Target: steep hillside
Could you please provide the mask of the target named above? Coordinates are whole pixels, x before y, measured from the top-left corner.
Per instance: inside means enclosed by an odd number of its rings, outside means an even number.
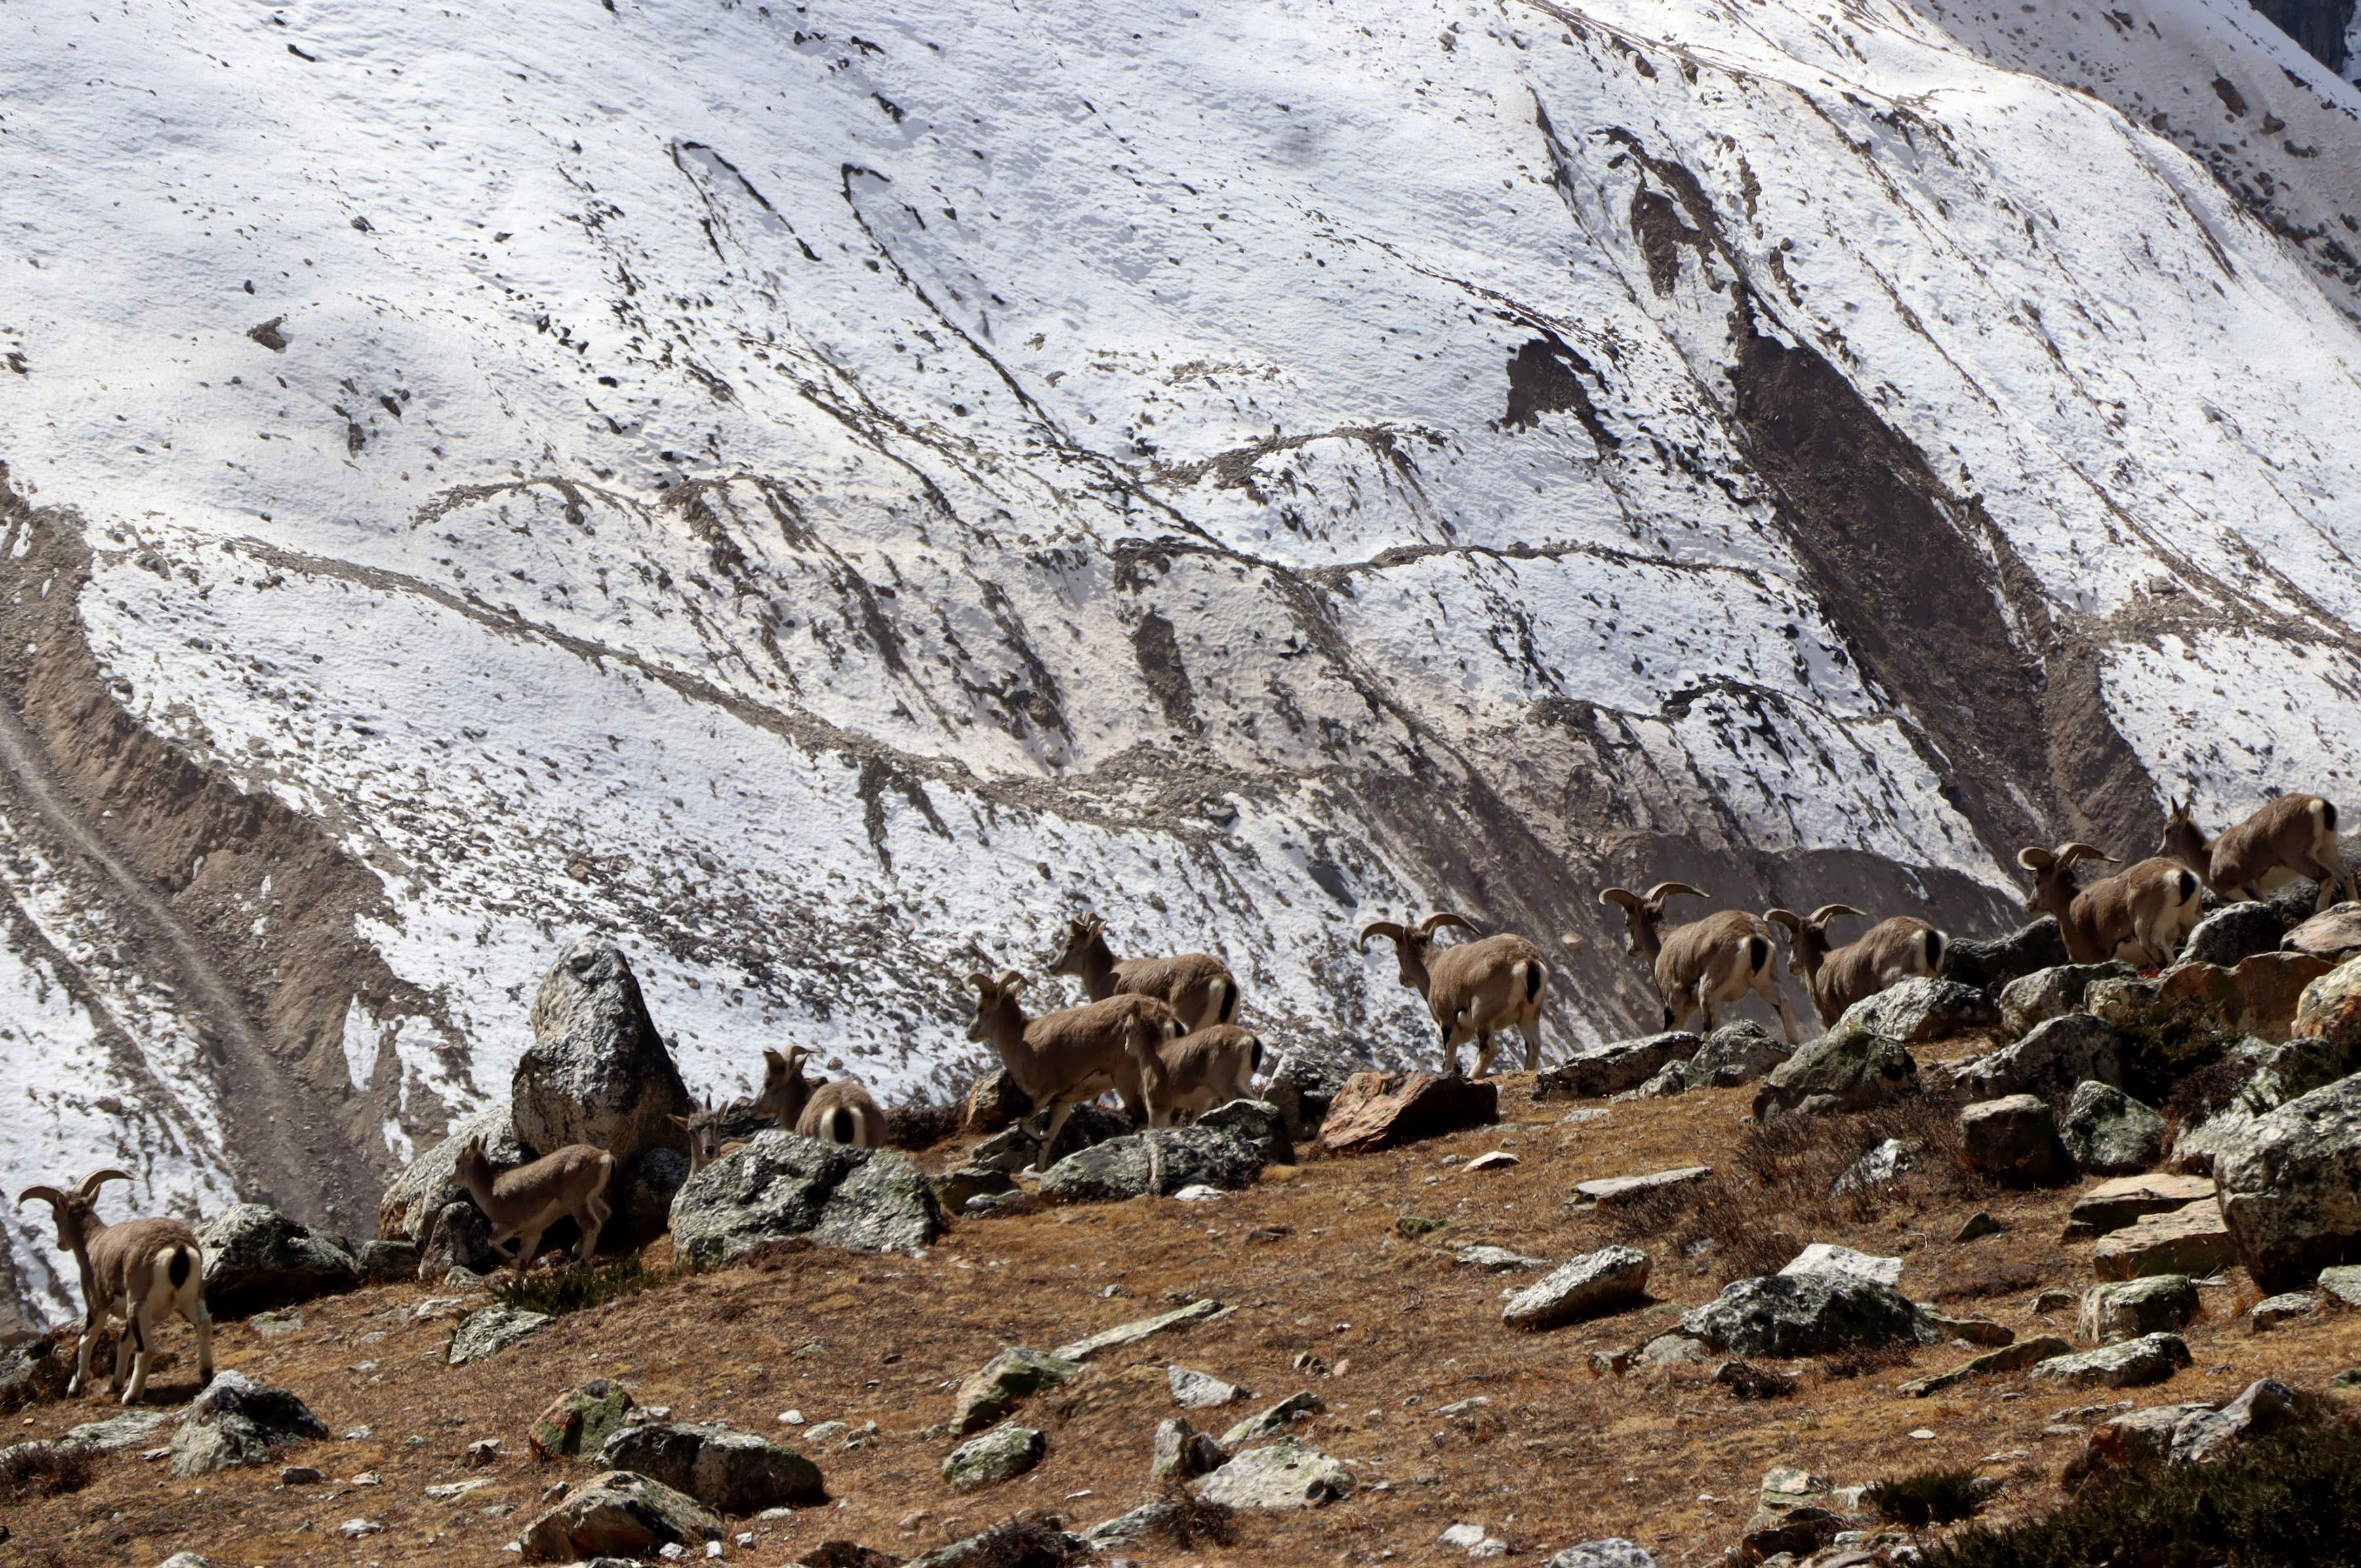
[[[2360,148],[2348,85],[2308,77],[2301,175],[2213,173],[2136,111],[2214,94],[2203,37],[2261,26],[2238,0],[2188,5],[2173,43],[2067,71],[2117,23],[2011,46],[1927,5],[1485,5],[515,4],[497,24],[421,5],[9,2],[0,77],[0,450],[8,494],[0,719],[8,1023],[0,1146],[27,1173],[130,1162],[148,1202],[211,1209],[235,1186],[351,1229],[412,1143],[505,1088],[540,972],[575,930],[617,930],[695,1088],[742,1086],[760,1044],[802,1039],[895,1093],[960,1082],[964,971],[1039,962],[1067,911],[1100,909],[1125,949],[1208,946],[1228,956],[1271,1034],[1400,1057],[1428,1037],[1389,962],[1351,950],[1360,922],[1444,902],[1488,926],[1588,935],[1551,1019],[1558,1044],[1626,1032],[1652,1005],[1593,896],[1604,880],[1686,877],[1734,904],[1842,900],[1983,931],[2009,916],[2014,848],[2066,832],[2145,850],[2169,784],[2219,818],[2278,789],[2350,777],[2361,749],[2352,511],[2361,422],[2351,279],[2327,249]],[[8,1220],[26,1310],[61,1306],[45,1245]],[[2295,119],[2258,66],[2285,42],[2238,45],[2249,115]]]

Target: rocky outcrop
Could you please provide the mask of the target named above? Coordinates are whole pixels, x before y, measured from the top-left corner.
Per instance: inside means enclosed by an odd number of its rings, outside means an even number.
[[[1645,1252],[1617,1245],[1576,1258],[1510,1298],[1503,1310],[1501,1321],[1512,1328],[1539,1331],[1628,1309],[1643,1301],[1652,1262]]]
[[[2006,936],[1990,939],[1952,938],[1946,945],[1938,977],[1996,993],[2022,976],[2045,969],[2066,965],[2070,960],[2060,928],[2055,918],[2045,915]]]
[[[819,1468],[801,1454],[720,1423],[653,1421],[624,1426],[608,1438],[598,1458],[608,1469],[638,1473],[684,1493],[723,1516],[743,1517],[774,1508],[805,1507],[827,1500]]]
[[[506,1102],[481,1110],[454,1125],[448,1135],[418,1155],[386,1190],[379,1204],[380,1238],[419,1241],[430,1218],[452,1202],[467,1201],[468,1195],[455,1177],[459,1152],[473,1139],[483,1138],[488,1159],[497,1171],[524,1164],[530,1157],[514,1134]]]
[[[1253,1185],[1266,1164],[1261,1147],[1202,1124],[1187,1127],[1157,1129],[1113,1139],[1062,1158],[1041,1177],[1038,1190],[1041,1200],[1055,1202],[1118,1201],[1143,1196],[1169,1196],[1196,1185],[1234,1191]]]
[[[1704,1043],[1700,1036],[1686,1031],[1675,1031],[1612,1042],[1577,1053],[1536,1076],[1533,1091],[1536,1098],[1601,1098],[1640,1087],[1673,1061],[1690,1059]]]
[[[2352,1076],[2313,1091],[2262,1116],[2215,1157],[2222,1212],[2241,1258],[2265,1291],[2289,1290],[2309,1285],[2323,1267],[2361,1260],[2361,1076]]]
[[[1371,1153],[1472,1127],[1499,1122],[1498,1088],[1493,1082],[1450,1076],[1367,1072],[1354,1074],[1335,1099],[1320,1130],[1320,1142],[1329,1152],[1342,1154]]]
[[[600,1558],[654,1559],[667,1545],[699,1551],[705,1541],[720,1540],[726,1532],[719,1518],[691,1497],[656,1480],[632,1473],[615,1471],[595,1475],[526,1526],[518,1539],[523,1561],[531,1563],[582,1562]]]
[[[2083,1080],[2122,1086],[2125,1040],[2118,1028],[2085,1014],[2069,1013],[2037,1025],[2015,1044],[1959,1065],[1951,1073],[1953,1087],[1964,1097],[1982,1101],[2027,1093],[2047,1099],[2066,1097]]]
[[[939,1234],[943,1220],[933,1192],[916,1163],[897,1153],[841,1146],[773,1129],[707,1166],[683,1185],[674,1201],[669,1222],[676,1255],[700,1267],[721,1266],[767,1242],[802,1235],[825,1245],[867,1251],[895,1251],[927,1245]]]
[[[358,1288],[363,1278],[358,1261],[343,1239],[313,1229],[259,1203],[239,1203],[199,1227],[198,1235],[204,1251],[204,1291],[208,1310],[218,1317],[236,1318]]]
[[[2093,1251],[2092,1267],[2101,1280],[2124,1280],[2172,1273],[2198,1277],[2213,1275],[2238,1261],[2237,1249],[2217,1202],[2200,1201],[2169,1213],[2147,1215],[2103,1237]]]
[[[2089,986],[2101,979],[2133,978],[2137,972],[2128,964],[2112,960],[2092,965],[2060,964],[2033,971],[2011,981],[2000,992],[2001,1027],[2010,1036],[2020,1036],[2043,1022],[2080,1010]]]
[[[1726,1354],[1749,1357],[1816,1355],[1850,1347],[1896,1343],[1938,1343],[1941,1337],[1913,1303],[1891,1288],[1862,1279],[1825,1274],[1747,1278],[1732,1282],[1713,1300],[1683,1315],[1682,1332]]]
[[[2273,1043],[2287,1039],[2304,988],[2329,970],[2329,961],[2308,954],[2271,951],[2250,956],[2231,968],[2186,961],[2155,977],[2109,980],[2092,985],[2084,1003],[2092,1014],[2126,1030],[2246,1033]]]
[[[1974,1029],[1989,1028],[2000,1023],[2000,1013],[1992,996],[1982,989],[1943,980],[1913,976],[1850,1006],[1839,1022],[1860,1026],[1879,1036],[1906,1045],[1933,1042]]]
[[[1840,1025],[1803,1047],[1764,1078],[1752,1106],[1758,1121],[1774,1113],[1801,1111],[1807,1113],[1870,1109],[1920,1091],[1918,1068],[1906,1047],[1854,1025]]]
[[[2164,1274],[2116,1283],[2095,1284],[2081,1297],[2074,1336],[2083,1343],[2108,1343],[2154,1333],[2179,1331],[2194,1319],[2200,1310],[2197,1288],[2187,1276]]]
[[[183,1478],[267,1463],[274,1453],[294,1444],[328,1437],[328,1428],[298,1396],[288,1390],[260,1384],[234,1369],[223,1369],[190,1404],[170,1446],[171,1473]]]
[[[533,1041],[518,1062],[511,1081],[511,1108],[514,1135],[536,1156],[573,1144],[587,1144],[611,1154],[620,1167],[651,1147],[685,1148],[685,1135],[671,1120],[691,1110],[689,1097],[670,1052],[649,1016],[635,978],[620,948],[600,938],[577,938],[558,956],[544,979],[531,1013]]]
[[[2115,1176],[2147,1170],[2161,1159],[2169,1125],[2157,1112],[2114,1087],[2091,1080],[2076,1085],[2060,1134],[2075,1166],[2085,1173]]]
[[[2020,1093],[1970,1104],[1958,1116],[1961,1159],[1969,1168],[2012,1186],[2034,1186],[2066,1179],[2073,1170],[2058,1134],[2054,1115],[2048,1102],[2035,1095]]]

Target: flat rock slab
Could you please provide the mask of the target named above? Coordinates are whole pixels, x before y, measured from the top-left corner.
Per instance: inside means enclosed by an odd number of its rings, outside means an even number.
[[[600,1452],[601,1464],[642,1475],[685,1493],[725,1516],[744,1517],[773,1508],[810,1506],[826,1500],[820,1470],[807,1457],[720,1423],[660,1421],[626,1426],[612,1434]]]
[[[2320,1271],[2316,1283],[2327,1301],[2347,1308],[2361,1308],[2361,1265],[2330,1266]]]
[[[2054,1336],[2037,1336],[1977,1355],[1947,1370],[1910,1379],[1896,1386],[1896,1394],[1923,1398],[1980,1376],[2021,1370],[2045,1361],[2070,1354],[2072,1347],[2066,1340]]]
[[[506,1305],[496,1305],[477,1310],[458,1324],[445,1354],[448,1365],[459,1365],[485,1359],[546,1328],[554,1320],[547,1315]]]
[[[1350,1154],[1370,1153],[1499,1121],[1498,1089],[1494,1082],[1419,1073],[1400,1074],[1355,1073],[1335,1098],[1321,1128],[1320,1142],[1331,1153]]]
[[[1319,1507],[1350,1495],[1356,1486],[1350,1471],[1317,1448],[1290,1439],[1283,1439],[1235,1456],[1196,1485],[1197,1496],[1208,1501],[1237,1508],[1286,1508]]]
[[[2361,951],[2361,904],[2343,903],[2314,915],[2287,933],[2280,944],[2283,950],[2308,953],[2328,959],[2341,959]]]
[[[2152,1275],[2178,1274],[2203,1277],[2238,1262],[2238,1249],[2217,1203],[2206,1199],[2165,1214],[2150,1214],[2103,1238],[2093,1251],[2092,1272],[2102,1280],[2126,1280]]]
[[[1510,1327],[1537,1331],[1621,1310],[1642,1301],[1652,1265],[1648,1254],[1631,1247],[1615,1245],[1573,1259],[1532,1286],[1510,1296],[1503,1310],[1502,1321]]]
[[[1228,1310],[1221,1302],[1204,1299],[1159,1315],[1126,1322],[1056,1348],[1052,1354],[1059,1360],[1076,1363],[1085,1362],[1102,1352],[1135,1344],[1156,1334],[1185,1328],[1209,1320]]]
[[[1710,1167],[1694,1166],[1674,1168],[1636,1176],[1598,1179],[1576,1182],[1568,1203],[1610,1209],[1654,1192],[1705,1180],[1712,1174]]]
[[[995,1428],[957,1447],[943,1462],[940,1471],[946,1483],[956,1492],[968,1493],[1006,1482],[1038,1466],[1046,1451],[1046,1438],[1041,1431],[1010,1423]]]
[[[2179,1334],[2160,1332],[2086,1352],[2053,1356],[2034,1365],[2026,1375],[2033,1378],[2090,1387],[2134,1387],[2161,1382],[2191,1363],[2191,1352]]]
[[[695,1550],[707,1541],[720,1539],[725,1530],[720,1519],[687,1496],[653,1479],[625,1471],[598,1474],[525,1527],[519,1539],[523,1562],[577,1562],[605,1557],[632,1560],[654,1557],[669,1544]]]
[[[1455,1259],[1459,1265],[1494,1273],[1550,1267],[1548,1259],[1520,1254],[1507,1248],[1488,1245],[1475,1245],[1459,1248]]]
[[[1048,1354],[1024,1347],[1007,1347],[961,1383],[954,1398],[954,1429],[963,1434],[980,1431],[1002,1420],[1024,1398],[1042,1389],[1062,1386],[1082,1372],[1080,1358]]]
[[[2200,1309],[2197,1290],[2191,1279],[2180,1274],[2168,1273],[2112,1283],[2101,1283],[2084,1293],[2078,1315],[2075,1338],[2084,1343],[2106,1343],[2182,1329],[2197,1316]]]
[[[1801,1047],[1763,1079],[1752,1104],[1756,1120],[1765,1120],[1772,1113],[1800,1110],[1845,1112],[1866,1110],[1920,1091],[1919,1069],[1905,1047],[1853,1024],[1841,1024]]]
[[[1900,1257],[1877,1256],[1832,1244],[1813,1243],[1780,1270],[1781,1275],[1793,1276],[1813,1274],[1832,1275],[1865,1280],[1889,1287],[1898,1286],[1905,1265]]]
[[[180,1420],[179,1410],[131,1409],[111,1417],[73,1426],[59,1441],[62,1443],[89,1447],[102,1453],[114,1453],[147,1444],[155,1435]]]
[[[1184,1409],[1213,1409],[1251,1398],[1252,1391],[1197,1369],[1173,1365],[1166,1368],[1168,1387],[1175,1403]]]
[[[2146,1215],[2171,1212],[2215,1196],[2215,1184],[2210,1177],[2153,1173],[2108,1179],[2079,1197],[2072,1205],[2065,1233],[2065,1240],[2089,1239],[2128,1226]]]
[[[2257,1332],[2269,1332],[2288,1322],[2314,1316],[2322,1307],[2319,1296],[2310,1292],[2294,1292],[2270,1297],[2257,1303],[2248,1313],[2250,1327]]]

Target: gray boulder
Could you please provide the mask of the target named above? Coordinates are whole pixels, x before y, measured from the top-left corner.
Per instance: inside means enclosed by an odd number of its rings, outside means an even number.
[[[582,938],[562,951],[545,977],[532,1010],[533,1042],[517,1063],[511,1082],[511,1116],[516,1137],[537,1156],[573,1144],[588,1144],[626,1164],[650,1147],[686,1148],[686,1135],[671,1119],[687,1114],[692,1105],[672,1055],[650,1019],[635,978],[620,948],[602,938]]]
[[[1938,1343],[1942,1336],[1914,1304],[1894,1288],[1865,1279],[1839,1275],[1809,1274],[1748,1278],[1731,1282],[1715,1299],[1683,1315],[1681,1332],[1725,1354],[1745,1357],[1815,1355],[1855,1346],[1901,1343]]]
[[[2304,1094],[2259,1118],[2215,1155],[2214,1170],[2223,1216],[2245,1264],[2262,1288],[2273,1293],[2308,1287],[2323,1267],[2361,1260],[2361,1075],[2355,1075]]]
[[[1041,1200],[1056,1202],[1116,1201],[1142,1196],[1169,1196],[1194,1184],[1233,1190],[1253,1185],[1266,1164],[1260,1148],[1218,1130],[1200,1126],[1158,1129],[1113,1139],[1061,1159],[1041,1177],[1038,1190]]]
[[[1156,1432],[1149,1478],[1153,1481],[1187,1480],[1209,1473],[1228,1462],[1229,1454],[1212,1435],[1197,1432],[1186,1419],[1173,1418],[1160,1421]]]
[[[487,1157],[497,1172],[525,1164],[530,1157],[514,1134],[506,1102],[481,1110],[453,1125],[449,1135],[416,1157],[381,1198],[379,1236],[418,1242],[429,1219],[452,1202],[467,1201],[468,1195],[455,1177],[459,1153],[472,1139],[484,1139]]]
[[[1672,1061],[1689,1059],[1704,1043],[1699,1036],[1686,1031],[1675,1031],[1613,1042],[1580,1052],[1537,1074],[1533,1089],[1536,1100],[1554,1097],[1600,1098],[1639,1088]]]
[[[720,1423],[653,1421],[622,1427],[606,1441],[598,1462],[609,1469],[633,1471],[681,1491],[724,1516],[746,1517],[772,1508],[802,1507],[823,1502],[827,1496],[819,1469],[806,1456]]]
[[[1996,1099],[2018,1093],[2063,1099],[2081,1081],[2093,1080],[2119,1087],[2123,1081],[2124,1036],[2118,1029],[2087,1014],[2070,1013],[2037,1025],[2015,1044],[1960,1064],[1951,1075],[1958,1092],[1970,1099]]]
[[[2230,969],[2252,954],[2279,950],[2288,927],[2279,912],[2268,903],[2242,902],[2226,905],[2202,919],[2188,937],[2176,961],[2182,963],[2205,963]]]
[[[263,1204],[239,1203],[198,1228],[204,1253],[204,1291],[208,1310],[216,1317],[237,1318],[357,1288],[364,1280],[358,1261],[342,1238],[318,1232]]]
[[[1265,1165],[1292,1165],[1296,1160],[1286,1122],[1278,1106],[1268,1102],[1246,1099],[1226,1102],[1202,1113],[1192,1123],[1195,1127],[1223,1133],[1258,1148]]]
[[[671,1204],[691,1172],[688,1156],[673,1148],[650,1148],[634,1157],[619,1178],[622,1201],[617,1205],[622,1231],[631,1241],[643,1244],[666,1233]]]
[[[917,1166],[902,1154],[833,1145],[774,1128],[707,1166],[681,1186],[672,1206],[670,1226],[676,1255],[701,1267],[720,1267],[767,1242],[796,1236],[849,1249],[878,1252],[906,1250],[928,1245],[940,1234],[943,1220],[933,1191]]]
[[[1853,1024],[1841,1024],[1800,1048],[1763,1080],[1753,1101],[1753,1113],[1758,1121],[1775,1112],[1858,1111],[1870,1109],[1920,1091],[1918,1067],[1905,1047]]]
[[[1757,1080],[1790,1058],[1795,1048],[1775,1038],[1752,1020],[1743,1020],[1719,1027],[1689,1058],[1671,1060],[1640,1090],[1644,1096],[1677,1094],[1692,1088],[1730,1088]]]
[[[1338,1057],[1298,1047],[1283,1053],[1270,1070],[1263,1098],[1279,1108],[1291,1140],[1316,1135],[1334,1101],[1354,1071],[1354,1067]]]
[[[957,1447],[943,1462],[940,1472],[954,1491],[967,1493],[1012,1480],[1038,1464],[1046,1451],[1046,1439],[1040,1431],[1005,1423]]]
[[[355,1252],[357,1265],[366,1282],[375,1284],[416,1278],[420,1259],[419,1248],[413,1243],[404,1240],[368,1240],[359,1244]]]
[[[446,1364],[456,1366],[487,1358],[545,1329],[554,1321],[551,1316],[504,1304],[497,1304],[473,1312],[457,1325],[446,1352]]]
[[[687,1496],[650,1477],[620,1471],[596,1475],[527,1525],[518,1540],[523,1561],[571,1563],[605,1558],[634,1561],[654,1558],[668,1545],[692,1550],[725,1535],[721,1519]]]
[[[2184,1341],[2176,1333],[2159,1332],[2091,1351],[2053,1357],[2035,1365],[2027,1374],[2028,1377],[2083,1387],[2128,1387],[2144,1386],[2169,1379],[2175,1371],[2191,1364],[2191,1354]]]
[[[2205,1463],[2219,1459],[2250,1439],[2266,1436],[2293,1423],[2299,1417],[2296,1392],[2288,1386],[2269,1377],[2254,1382],[2218,1411],[2192,1410],[2174,1426],[2168,1457],[2171,1463]]]
[[[1042,1389],[1059,1387],[1081,1374],[1081,1364],[1021,1346],[1004,1349],[961,1383],[954,1398],[953,1428],[962,1434],[976,1431],[1001,1420],[1024,1398]]]
[[[1946,943],[1938,977],[1995,993],[2015,980],[2042,969],[2064,965],[2070,960],[2057,919],[2045,915],[2005,937],[1985,939],[1952,938]]]
[[[2187,1276],[2163,1274],[2118,1282],[2096,1284],[2082,1295],[2074,1336],[2083,1343],[2109,1343],[2181,1329],[2196,1317],[2200,1310],[2197,1288]]]
[[[1282,1439],[1234,1457],[1198,1484],[1197,1494],[1202,1499],[1234,1508],[1285,1508],[1318,1507],[1350,1495],[1356,1483],[1348,1469],[1316,1448],[1291,1439]]]
[[[2134,977],[2137,972],[2128,964],[2112,960],[2090,965],[2060,964],[2027,973],[2007,983],[1999,993],[2001,1029],[2012,1037],[2020,1036],[2043,1022],[2081,1010],[2088,987],[2100,980]]]
[[[2132,1174],[2150,1169],[2160,1161],[2169,1126],[2157,1112],[2114,1087],[2092,1080],[2076,1085],[2060,1134],[2075,1165],[2084,1172],[2106,1176]]]
[[[183,1478],[267,1463],[277,1450],[330,1435],[326,1426],[293,1392],[258,1383],[235,1369],[223,1369],[190,1404],[170,1447],[172,1474]]]
[[[2014,1186],[2043,1185],[2071,1177],[2073,1168],[2059,1138],[2049,1104],[2033,1094],[2019,1093],[1967,1105],[1958,1116],[1961,1160],[1970,1168]]]
[[[1510,1297],[1502,1312],[1502,1322],[1517,1329],[1543,1330],[1622,1310],[1643,1300],[1652,1262],[1646,1253],[1628,1246],[1614,1245],[1577,1257]]]
[[[1661,1568],[1659,1561],[1653,1554],[1625,1538],[1605,1538],[1565,1548],[1546,1560],[1543,1568]]]
[[[447,1205],[435,1216],[419,1245],[415,1278],[432,1283],[441,1282],[455,1268],[485,1275],[506,1264],[505,1256],[491,1242],[491,1223],[472,1201],[464,1198]]]
[[[1054,1161],[1134,1131],[1132,1122],[1118,1110],[1092,1102],[1074,1106],[1061,1127],[1052,1153]],[[1021,1123],[982,1141],[966,1157],[972,1167],[1012,1172],[1035,1166],[1040,1138]]]
[[[1972,1029],[1989,1028],[1999,1023],[2000,1014],[1991,995],[1978,988],[1939,979],[1911,977],[1852,1005],[1839,1021],[1861,1026],[1875,1036],[1906,1045],[1932,1042]]]

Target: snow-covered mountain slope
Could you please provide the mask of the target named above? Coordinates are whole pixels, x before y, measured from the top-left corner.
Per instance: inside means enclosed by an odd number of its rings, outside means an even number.
[[[1602,882],[1682,877],[1740,906],[1842,900],[1980,932],[2010,917],[2015,846],[2068,832],[2144,852],[2169,784],[2215,817],[2351,774],[2361,740],[2355,639],[2361,351],[2340,277],[2272,231],[2344,200],[2327,173],[2266,214],[2059,63],[2117,25],[2020,41],[1903,3],[1320,4],[514,4],[481,16],[419,5],[0,2],[0,451],[8,483],[0,800],[15,1058],[0,1146],[27,1176],[134,1159],[143,1201],[203,1207],[232,1183],[364,1231],[377,1179],[458,1111],[503,1092],[542,968],[581,928],[620,933],[697,1089],[743,1085],[762,1044],[805,1040],[894,1093],[961,1082],[967,970],[1039,965],[1067,912],[1099,909],[1126,950],[1207,946],[1230,959],[1271,1038],[1427,1056],[1430,1030],[1358,925],[1445,903],[1492,927],[1590,938],[1556,981],[1559,1046],[1649,1021],[1653,1003],[1594,897]],[[2173,45],[2110,54],[2108,71],[2158,104],[2213,93],[2201,38],[2257,26],[2239,0],[2187,5]],[[2356,167],[2349,87],[2320,80],[2309,172]],[[40,1236],[8,1220],[28,1309],[57,1309]]]

